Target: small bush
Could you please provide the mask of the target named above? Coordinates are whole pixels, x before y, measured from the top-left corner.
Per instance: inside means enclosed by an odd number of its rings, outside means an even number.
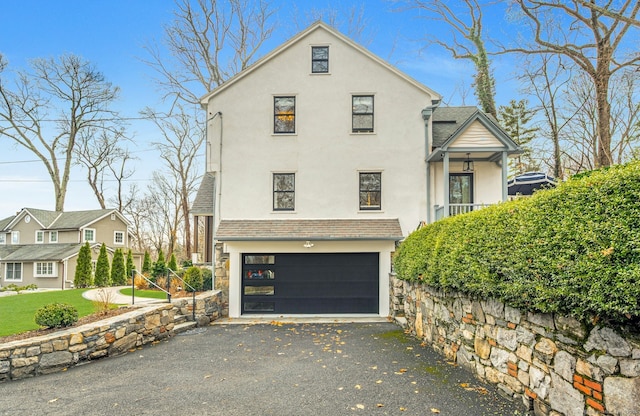
[[[183,278],[186,283],[195,289],[195,291],[201,291],[203,288],[203,277],[201,269],[197,267],[193,266],[185,271]],[[190,287],[185,287],[185,291],[193,291]]]
[[[70,326],[78,321],[78,311],[74,306],[62,303],[52,303],[44,306],[36,311],[35,317],[35,321],[38,325],[49,328],[64,327]]]
[[[148,281],[138,274],[136,274],[134,284],[136,289],[140,290],[144,290],[149,289],[149,285]]]
[[[204,268],[203,270],[202,268],[203,282],[203,290],[208,291],[213,289],[212,286],[212,272],[210,268]]]

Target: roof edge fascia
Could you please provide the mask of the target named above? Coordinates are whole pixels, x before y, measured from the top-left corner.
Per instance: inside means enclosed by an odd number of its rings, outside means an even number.
[[[456,141],[461,136],[463,132],[467,130],[472,123],[476,121],[480,122],[483,126],[489,130],[489,132],[505,146],[507,151],[512,152],[518,152],[522,150],[510,137],[485,114],[478,109],[477,109],[475,113],[461,124],[458,128],[443,144],[440,148],[441,151],[448,151],[450,145]]]

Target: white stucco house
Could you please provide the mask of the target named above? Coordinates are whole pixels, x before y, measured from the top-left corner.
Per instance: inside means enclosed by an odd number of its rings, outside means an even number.
[[[507,199],[507,158],[521,151],[493,119],[474,107],[442,107],[440,94],[403,73],[327,25],[318,21],[201,99],[201,103],[207,114],[206,172],[191,213],[206,220],[206,246],[198,248],[206,261],[213,261],[212,241],[221,246],[228,260],[230,318],[254,314],[271,315],[389,315],[389,275],[391,271],[391,257],[397,243],[422,224]]]

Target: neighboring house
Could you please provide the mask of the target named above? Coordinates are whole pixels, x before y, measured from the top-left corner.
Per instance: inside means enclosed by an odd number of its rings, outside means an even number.
[[[386,317],[389,313],[389,277],[395,244],[425,222],[506,200],[507,158],[521,151],[492,118],[473,107],[439,107],[442,96],[406,75],[325,24],[317,22],[202,98],[201,103],[207,112],[207,171],[193,206],[193,216],[205,218],[205,248],[198,248],[206,262],[213,262],[213,240],[228,258],[228,264],[217,265],[229,269],[229,316],[234,317],[249,314],[372,314]]]
[[[0,286],[6,286],[13,283],[19,286],[34,284],[39,288],[52,288],[65,289],[73,287],[78,252],[84,243],[89,242],[92,248],[92,255],[95,265],[100,247],[104,243],[108,248],[110,258],[116,248],[122,248],[126,256],[129,249],[130,236],[128,231],[129,221],[116,210],[111,209],[67,212],[48,211],[30,208],[25,208],[13,216],[0,221]],[[134,264],[140,270],[140,255],[134,255]]]

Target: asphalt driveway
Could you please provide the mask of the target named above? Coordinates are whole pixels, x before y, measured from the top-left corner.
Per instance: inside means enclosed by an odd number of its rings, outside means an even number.
[[[211,415],[385,415],[523,415],[525,410],[520,403],[507,400],[498,395],[495,388],[480,382],[471,374],[449,363],[414,339],[407,337],[399,327],[391,323],[273,324],[240,325],[215,325],[191,331],[118,357],[107,358],[60,373],[0,384],[0,415],[7,415]]]

